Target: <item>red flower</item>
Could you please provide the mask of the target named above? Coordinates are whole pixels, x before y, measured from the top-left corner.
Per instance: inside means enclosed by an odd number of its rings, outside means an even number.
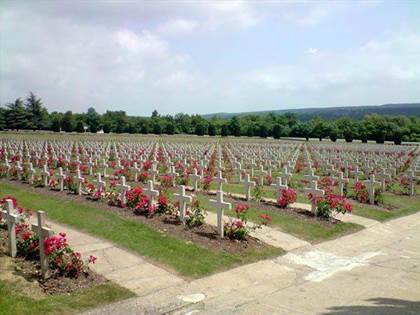
[[[97,259],[97,257],[90,255],[88,261],[90,263],[95,264],[95,263]]]
[[[237,204],[234,210],[238,215],[241,214],[246,213],[249,208],[249,206],[245,204]]]
[[[261,220],[261,224],[263,225],[267,225],[268,223],[272,221],[272,219],[269,215],[264,213],[265,214],[260,214],[259,216]]]
[[[286,208],[289,204],[296,202],[297,198],[297,196],[296,191],[290,188],[286,188],[288,189],[284,189],[281,191],[281,195],[280,197],[277,201],[278,206],[282,208]]]

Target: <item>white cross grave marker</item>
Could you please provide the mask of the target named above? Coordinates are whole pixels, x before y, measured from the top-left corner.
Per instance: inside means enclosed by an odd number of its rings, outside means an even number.
[[[256,185],[255,181],[251,181],[250,179],[250,175],[249,174],[245,174],[245,178],[243,182],[245,187],[246,196],[246,200],[250,200],[251,198],[251,188],[256,186]]]
[[[305,188],[305,192],[308,193],[310,193],[312,195],[311,206],[311,210],[315,215],[317,214],[316,212],[317,208],[316,199],[317,196],[324,196],[325,192],[324,190],[318,189],[317,185],[317,181],[313,181],[312,183],[313,183],[311,188]]]
[[[379,184],[381,183],[375,180],[375,176],[373,173],[370,177],[370,179],[364,181],[364,182],[367,187],[368,192],[369,194],[369,198],[370,204],[374,204],[375,190],[375,184]]]
[[[131,186],[126,184],[126,180],[125,176],[121,176],[120,181],[121,179],[121,183],[116,185],[116,187],[120,189],[120,198],[123,205],[127,204],[126,203],[126,192],[130,190],[131,188]]]
[[[195,168],[194,167],[193,174],[191,174],[188,176],[192,179],[193,189],[194,191],[198,191],[198,184],[202,177],[201,175],[197,174],[197,169]]]
[[[11,199],[7,199],[6,202],[6,210],[2,210],[1,215],[2,213],[2,218],[6,221],[7,225],[8,233],[8,247],[9,255],[12,257],[16,257],[17,252],[16,241],[16,224],[20,222],[21,218],[21,216],[22,215],[13,213],[14,205],[13,207],[13,202]]]
[[[232,205],[230,204],[232,203],[225,202],[223,199],[223,191],[219,190],[218,192],[217,190],[217,196],[216,200],[209,199],[209,203],[214,205],[217,210],[217,227],[220,238],[224,238],[224,227],[223,223],[224,209],[230,210]]]
[[[48,261],[47,256],[45,252],[45,239],[52,236],[54,234],[53,230],[45,226],[45,212],[43,211],[37,211],[37,221],[36,225],[35,223],[31,225],[31,230],[37,234],[39,238],[39,248],[41,268],[41,273],[43,278],[45,278],[47,274],[48,270]]]
[[[143,189],[144,193],[148,196],[149,200],[149,205],[152,205],[154,202],[154,198],[158,196],[159,196],[159,191],[154,189],[153,186],[153,181],[151,180],[149,180],[146,188]]]
[[[179,202],[180,220],[181,221],[184,226],[185,224],[185,214],[187,206],[188,203],[192,201],[192,197],[185,194],[185,187],[184,185],[180,185],[179,187],[179,191],[178,193],[174,193],[175,199]]]
[[[218,191],[222,190],[222,187],[223,183],[227,183],[227,181],[222,175],[222,171],[219,170],[216,177],[213,178],[213,179],[217,184],[218,185],[217,188]]]

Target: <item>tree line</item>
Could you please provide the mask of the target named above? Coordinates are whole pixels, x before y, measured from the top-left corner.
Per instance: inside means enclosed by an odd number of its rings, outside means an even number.
[[[95,133],[101,130],[106,133],[172,134],[192,134],[200,136],[206,135],[262,137],[262,138],[271,137],[277,139],[284,137],[317,138],[321,140],[327,138],[333,141],[340,139],[350,142],[356,139],[365,142],[373,140],[380,144],[386,141],[394,141],[395,145],[405,141],[420,142],[420,117],[399,115],[391,117],[374,114],[367,115],[362,119],[357,120],[350,117],[343,117],[333,120],[326,120],[319,117],[314,117],[308,121],[300,121],[295,114],[289,113],[278,115],[271,113],[264,115],[253,115],[235,116],[229,119],[217,117],[206,119],[199,115],[191,115],[180,113],[173,115],[161,115],[155,110],[150,117],[129,116],[123,111],[107,111],[103,114],[99,114],[92,106],[84,113],[74,113],[70,111],[49,113],[43,104],[41,99],[31,92],[27,98],[19,98],[12,102],[0,107],[0,130],[44,130],[72,132],[90,132]]]

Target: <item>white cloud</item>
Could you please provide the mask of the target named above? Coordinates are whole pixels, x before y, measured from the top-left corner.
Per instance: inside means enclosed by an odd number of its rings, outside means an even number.
[[[142,31],[139,35],[127,29],[124,29],[113,32],[112,36],[116,43],[131,53],[138,54],[146,54],[152,56],[159,57],[166,56],[168,48],[166,43],[162,40],[148,31]]]
[[[188,19],[171,19],[162,24],[157,28],[157,32],[165,34],[176,34],[186,34],[191,33],[197,28],[198,24],[196,21]]]
[[[420,47],[420,36],[410,32],[396,32],[388,35],[387,39],[371,41],[349,52],[341,53],[326,52],[322,54],[317,53],[317,59],[303,57],[294,64],[284,65],[278,65],[252,71],[244,76],[244,84],[246,89],[258,86],[274,97],[280,97],[288,95],[292,98],[301,99],[305,105],[317,104],[317,97],[321,96],[325,99],[333,99],[335,104],[356,104],[377,103],[379,98],[384,102],[401,101],[405,99],[412,100],[420,97]]]
[[[318,53],[318,49],[314,48],[308,48],[306,52],[309,54],[314,55]]]
[[[410,101],[420,98],[420,39],[418,33],[408,29],[386,34],[373,33],[371,41],[344,51],[334,50],[334,43],[318,42],[316,37],[304,43],[298,36],[302,26],[311,27],[310,32],[315,32],[321,23],[338,12],[337,7],[308,3],[295,5],[290,2],[267,2],[263,5],[244,1],[168,2],[130,2],[98,4],[90,1],[75,1],[41,6],[32,2],[19,6],[20,1],[0,12],[0,103],[7,102],[32,90],[43,98],[50,110],[66,110],[83,111],[93,104],[100,112],[109,109],[123,109],[132,114],[149,114],[155,107],[161,112],[209,112],[266,109],[280,104],[289,106],[336,105]],[[252,43],[256,36],[264,35],[268,39],[279,40],[277,30],[271,28],[281,22],[295,35],[283,43],[284,51],[279,52],[278,58],[267,57],[249,61],[252,51],[237,54],[233,65],[228,63],[233,45],[253,50],[252,45],[244,44],[244,38]],[[200,46],[207,35],[214,44],[220,42],[218,62],[212,65],[213,56]],[[268,48],[258,46],[254,48],[260,57]],[[297,57],[295,51],[300,51],[301,55]],[[282,14],[288,17],[280,20]],[[188,41],[181,38],[188,35]]]

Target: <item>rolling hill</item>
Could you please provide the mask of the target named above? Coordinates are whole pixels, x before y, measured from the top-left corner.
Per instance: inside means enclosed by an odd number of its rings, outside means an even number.
[[[292,113],[302,120],[308,120],[315,116],[319,116],[325,119],[335,119],[339,117],[346,116],[352,117],[358,119],[362,119],[367,114],[371,114],[376,113],[381,115],[390,116],[404,115],[411,116],[420,116],[420,103],[403,103],[399,104],[388,104],[380,105],[358,106],[334,107],[312,108],[286,109],[261,111],[233,113],[218,113],[201,115],[202,117],[208,119],[215,116],[228,119],[234,116],[255,115],[265,115],[272,113],[279,115],[287,113]]]

